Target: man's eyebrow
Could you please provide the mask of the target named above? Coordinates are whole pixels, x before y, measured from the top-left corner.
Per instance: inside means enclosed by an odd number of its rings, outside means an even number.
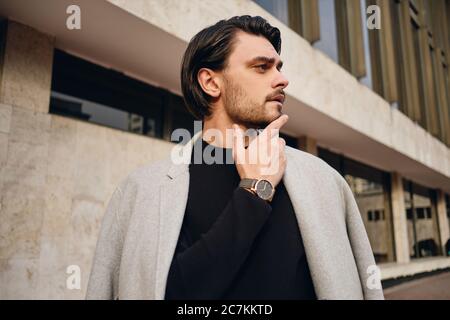
[[[276,59],[272,57],[262,56],[258,56],[253,58],[249,61],[249,65],[251,65],[255,63],[262,62],[273,64],[275,63]],[[279,70],[281,69],[283,65],[283,61],[280,60],[278,64],[277,65],[277,69]]]

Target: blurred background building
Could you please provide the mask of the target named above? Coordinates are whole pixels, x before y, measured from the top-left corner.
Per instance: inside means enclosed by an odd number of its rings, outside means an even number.
[[[76,0],[1,0],[0,5],[0,227],[0,299],[21,298],[79,299],[84,296],[102,215],[114,189],[134,168],[168,156],[172,146],[170,135],[175,128],[193,129],[193,118],[184,107],[179,80],[181,57],[191,37],[204,27],[235,15],[261,15],[281,30],[283,42],[281,55],[285,63],[284,72],[290,81],[285,109],[291,118],[282,132],[290,146],[312,153],[325,160],[345,177],[354,193],[385,284],[431,272],[449,270],[450,172],[450,0],[189,0]],[[68,265],[79,265],[81,272],[81,289],[66,289]],[[65,23],[72,13],[65,11],[72,3],[80,7],[81,29],[70,30]],[[366,22],[371,17],[379,18],[381,29],[369,29]],[[366,9],[372,5],[378,6],[375,11]]]

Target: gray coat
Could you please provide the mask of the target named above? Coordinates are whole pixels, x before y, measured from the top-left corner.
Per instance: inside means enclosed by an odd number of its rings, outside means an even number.
[[[187,202],[189,186],[189,162],[175,163],[169,158],[135,170],[117,187],[109,203],[103,219],[87,290],[87,299],[164,299],[167,277],[181,228]],[[372,270],[367,268],[375,264],[370,244],[354,197],[348,185],[341,175],[322,160],[310,154],[286,146],[286,154],[287,164],[283,180],[296,214],[316,294],[319,299],[383,299],[382,289],[374,289],[366,283],[373,283]],[[198,132],[186,146],[176,146],[185,156],[185,160],[190,158],[194,141],[201,136]]]

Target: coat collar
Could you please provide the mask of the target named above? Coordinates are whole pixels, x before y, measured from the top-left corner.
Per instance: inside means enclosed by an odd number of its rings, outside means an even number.
[[[168,179],[175,179],[180,175],[188,172],[189,165],[191,159],[192,151],[196,141],[201,137],[201,131],[198,131],[186,145],[182,145],[178,144],[173,147],[171,154],[172,159],[174,158],[178,159],[176,161],[172,161],[171,165],[167,173]]]

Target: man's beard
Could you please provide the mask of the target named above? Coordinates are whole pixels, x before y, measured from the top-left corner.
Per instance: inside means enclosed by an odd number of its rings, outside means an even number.
[[[266,114],[265,103],[261,104],[251,100],[242,88],[231,80],[224,77],[226,85],[224,100],[224,108],[230,118],[234,123],[243,125],[247,128],[265,128],[273,119],[269,119],[269,115]]]

